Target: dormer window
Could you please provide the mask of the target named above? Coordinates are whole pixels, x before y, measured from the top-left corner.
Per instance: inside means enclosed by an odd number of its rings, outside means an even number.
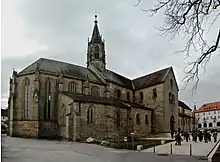
[[[98,59],[99,57],[99,47],[97,45],[95,48],[94,56],[95,54],[95,59]]]

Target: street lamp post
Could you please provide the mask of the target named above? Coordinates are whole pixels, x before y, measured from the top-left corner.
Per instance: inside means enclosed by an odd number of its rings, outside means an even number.
[[[134,134],[136,133],[132,132],[130,133],[132,137],[132,141],[133,151],[134,149]]]

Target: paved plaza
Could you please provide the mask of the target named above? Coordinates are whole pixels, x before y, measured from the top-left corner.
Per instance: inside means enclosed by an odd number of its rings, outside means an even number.
[[[177,155],[167,156],[160,156],[156,154],[148,152],[140,152],[125,150],[119,150],[100,146],[91,144],[79,143],[73,143],[65,141],[57,142],[59,141],[53,141],[34,139],[14,138],[6,136],[2,136],[2,161],[5,162],[61,162],[59,161],[66,162],[76,162],[80,161],[87,162],[137,162],[135,161],[142,162],[151,162],[163,160],[161,161],[166,162],[199,162],[197,161],[203,162],[208,161],[203,159],[198,160],[198,157],[188,156],[181,156]]]
[[[181,146],[179,146],[175,145],[175,142],[168,143],[163,145],[156,146],[155,149],[155,153],[160,154],[170,154],[171,152],[171,144],[172,146],[172,154],[181,155],[190,155],[190,144],[191,146],[191,151],[192,155],[197,156],[204,157],[202,156],[206,157],[215,145],[216,143],[213,142],[213,138],[212,137],[212,141],[207,143],[197,141],[197,143],[196,143],[193,141],[188,141],[190,142],[183,141]],[[143,152],[154,152],[154,148],[148,148],[150,149],[143,150]],[[220,133],[218,136],[218,139],[220,139]]]

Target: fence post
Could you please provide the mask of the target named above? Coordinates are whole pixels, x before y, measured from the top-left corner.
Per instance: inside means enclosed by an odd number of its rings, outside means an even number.
[[[172,154],[172,143],[170,146],[170,154]]]
[[[190,143],[190,155],[192,155],[192,145]]]

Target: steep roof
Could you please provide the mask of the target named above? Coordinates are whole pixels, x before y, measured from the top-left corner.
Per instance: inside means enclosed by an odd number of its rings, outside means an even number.
[[[198,110],[194,111],[195,113],[206,112],[211,111],[220,110],[220,102],[215,102],[211,103],[207,103],[202,105]]]
[[[191,108],[182,101],[179,100],[178,102],[178,106],[182,107],[183,109],[192,110]]]
[[[109,70],[104,70],[106,71],[103,71],[104,76],[111,82],[115,83],[119,85],[129,89],[133,89],[132,84],[132,80],[129,79],[121,75]]]
[[[140,89],[156,85],[164,82],[168,73],[172,68],[173,67],[170,67],[163,69],[146,75],[135,79],[133,81],[135,89]]]
[[[86,102],[95,103],[100,104],[111,105],[122,108],[129,109],[130,109],[130,107],[124,104],[119,101],[108,98],[101,97],[95,96],[91,96],[78,93],[69,93],[67,92],[63,93],[63,94],[71,98],[75,101],[81,102],[79,101]]]
[[[42,58],[39,59],[24,69],[19,73],[19,75],[23,75],[29,73],[36,72],[34,71],[38,68],[39,71],[45,72],[49,72],[55,74],[61,74],[62,72],[62,75],[67,76],[74,77],[79,79],[86,80],[87,76],[89,76],[94,80],[101,83],[97,77],[88,69],[84,67],[68,63],[50,59]]]
[[[20,72],[19,71],[19,75],[24,75],[30,73],[34,73],[37,67],[39,71],[45,72],[49,72],[54,74],[57,75],[62,73],[63,76],[68,76],[84,80],[86,80],[87,76],[89,76],[93,80],[99,83],[102,83],[94,74],[92,71],[87,68],[81,66],[68,63],[50,59],[42,58],[38,59],[38,60],[31,64]],[[135,89],[147,88],[148,87],[159,84],[164,82],[168,73],[172,68],[173,67],[169,67],[144,76],[133,80],[127,78],[121,75],[110,70],[106,70],[102,72],[106,79],[110,81],[121,86],[132,90]]]
[[[98,26],[97,15],[95,15],[95,19],[94,24],[95,22],[92,35],[91,40],[91,42],[102,42],[100,33],[99,32]]]

